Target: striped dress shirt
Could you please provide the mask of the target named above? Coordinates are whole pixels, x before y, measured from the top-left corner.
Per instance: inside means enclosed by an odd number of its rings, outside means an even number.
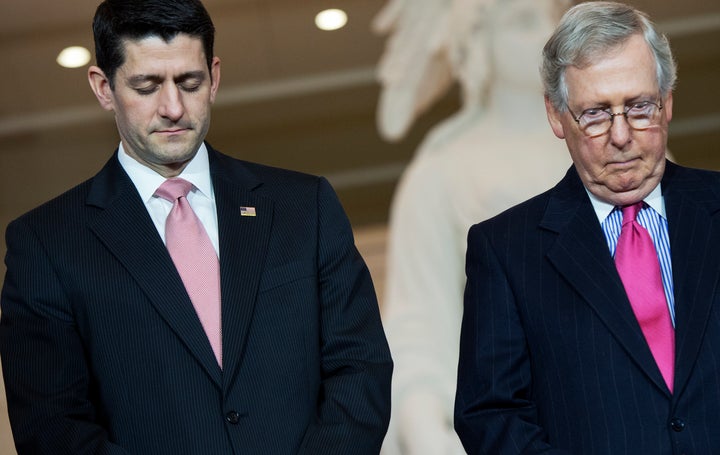
[[[637,222],[648,231],[657,252],[661,271],[664,291],[673,326],[675,325],[674,297],[673,289],[672,268],[667,219],[648,204],[647,200],[637,217]],[[614,256],[622,224],[622,211],[620,207],[615,207],[601,224],[611,255]]]

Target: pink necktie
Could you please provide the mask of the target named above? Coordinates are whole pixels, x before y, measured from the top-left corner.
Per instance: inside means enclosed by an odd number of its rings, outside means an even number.
[[[617,269],[634,312],[647,342],[663,377],[670,391],[673,392],[674,360],[674,341],[675,336],[663,288],[658,257],[649,232],[636,221],[636,217],[644,203],[640,202],[623,208],[622,229],[618,240],[615,259]]]
[[[178,178],[172,178],[165,181],[156,191],[156,195],[173,203],[173,206],[167,218],[165,228],[167,248],[183,282],[209,340],[219,365],[222,365],[220,281],[218,257],[204,228],[192,209],[186,198],[193,185],[188,181]]]

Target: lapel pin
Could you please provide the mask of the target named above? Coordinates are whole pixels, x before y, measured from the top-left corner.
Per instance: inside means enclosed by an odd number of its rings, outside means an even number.
[[[256,212],[255,207],[240,207],[240,212],[241,216],[245,216],[254,217],[256,216]]]

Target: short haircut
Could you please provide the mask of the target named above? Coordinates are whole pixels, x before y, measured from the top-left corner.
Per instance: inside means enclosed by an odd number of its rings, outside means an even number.
[[[660,94],[664,97],[673,90],[676,80],[676,66],[667,38],[656,30],[655,26],[646,14],[628,5],[612,2],[597,1],[578,4],[567,11],[557,28],[544,47],[541,74],[544,86],[545,95],[559,112],[563,112],[567,109],[568,91],[565,79],[565,70],[571,66],[582,68],[592,65],[593,61],[604,56],[624,43],[633,36],[641,35],[650,47],[656,64],[656,75]]]
[[[96,63],[105,74],[112,90],[117,69],[125,62],[124,39],[138,40],[152,36],[157,36],[168,42],[180,33],[201,39],[209,71],[212,63],[215,30],[211,18],[200,0],[105,0],[97,8],[93,23]]]

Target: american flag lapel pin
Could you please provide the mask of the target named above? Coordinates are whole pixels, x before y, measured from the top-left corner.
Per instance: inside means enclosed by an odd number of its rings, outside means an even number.
[[[245,216],[254,217],[256,216],[256,211],[255,207],[249,207],[242,206],[244,207],[240,207],[240,212],[241,216]]]

